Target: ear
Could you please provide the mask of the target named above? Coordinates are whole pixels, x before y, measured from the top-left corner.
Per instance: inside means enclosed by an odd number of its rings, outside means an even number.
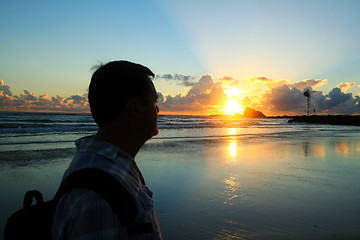
[[[135,99],[129,99],[126,104],[126,109],[129,115],[136,118],[141,118],[143,114],[143,106],[139,100]]]

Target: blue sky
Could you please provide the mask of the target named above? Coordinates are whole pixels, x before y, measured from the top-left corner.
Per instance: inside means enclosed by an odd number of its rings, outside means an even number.
[[[267,83],[271,82],[291,84],[308,79],[323,80],[322,84],[312,87],[326,96],[331,90],[341,84],[348,83],[348,87],[343,89],[343,93],[351,93],[353,98],[360,93],[360,0],[304,0],[300,1],[286,0],[226,0],[222,1],[206,0],[191,1],[187,0],[112,1],[14,1],[0,1],[0,78],[14,96],[19,96],[25,89],[37,97],[46,92],[49,97],[59,95],[65,98],[73,95],[86,93],[93,65],[117,59],[124,59],[146,65],[159,76],[174,75],[189,77],[192,83],[197,83],[202,76],[209,74],[215,87],[225,77],[232,80],[227,85],[241,89],[244,94],[238,97],[241,101],[245,96],[256,97],[271,90]],[[165,96],[170,94],[173,98],[178,94],[186,95],[191,89],[191,85],[175,79],[158,77],[155,81],[158,91]],[[255,85],[250,79],[258,79]],[[260,84],[259,79],[266,79]]]
[[[155,3],[151,1],[136,1],[136,5],[129,1],[107,1],[103,2],[95,1],[56,1],[14,1],[11,3],[1,2],[1,67],[1,78],[16,92],[28,89],[38,94],[45,92],[52,94],[73,94],[85,92],[91,73],[90,68],[100,61],[108,61],[118,59],[125,59],[138,62],[148,66],[156,72],[196,72],[199,76],[202,70],[197,70],[195,65],[199,65],[183,42],[181,38]],[[187,63],[190,68],[185,67]]]

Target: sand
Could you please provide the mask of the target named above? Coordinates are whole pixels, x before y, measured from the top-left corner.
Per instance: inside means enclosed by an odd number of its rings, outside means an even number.
[[[358,137],[339,136],[330,138],[300,139],[284,137],[280,133],[270,136],[260,134],[259,136],[235,135],[231,137],[155,139],[146,144],[137,157],[138,164],[150,189],[154,192],[154,199],[162,230],[165,239],[324,239],[354,239],[360,235],[360,160],[360,141]],[[65,150],[15,151],[8,153],[12,157],[0,162],[1,219],[0,223],[2,228],[8,215],[20,207],[25,190],[38,189],[44,193],[45,199],[49,199],[55,192],[63,173],[71,159],[74,152],[73,147]]]

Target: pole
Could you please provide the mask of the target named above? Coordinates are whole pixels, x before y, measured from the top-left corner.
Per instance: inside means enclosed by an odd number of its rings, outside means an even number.
[[[307,98],[308,101],[307,106],[307,116],[311,115],[310,114],[310,94]]]

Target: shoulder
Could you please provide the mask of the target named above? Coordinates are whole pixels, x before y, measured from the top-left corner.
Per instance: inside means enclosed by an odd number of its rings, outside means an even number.
[[[99,195],[95,192],[88,189],[78,188],[70,191],[63,195],[59,200],[53,220],[53,239],[75,239],[78,237],[90,234],[96,234],[105,238],[112,236],[126,236],[126,228],[118,221],[117,217],[113,212],[109,204]]]
[[[90,189],[78,188],[79,189],[74,189],[66,193],[59,199],[56,210],[55,214],[55,218],[61,219],[64,221],[81,217],[82,216],[90,216],[97,217],[101,215],[105,215],[109,218],[117,221],[117,219],[110,206],[108,202],[105,200],[98,194]]]
[[[63,206],[67,207],[76,208],[80,210],[85,209],[89,207],[99,207],[101,206],[106,207],[110,207],[108,203],[98,194],[94,191],[90,189],[82,188],[76,188],[66,193],[59,199],[58,206]]]

